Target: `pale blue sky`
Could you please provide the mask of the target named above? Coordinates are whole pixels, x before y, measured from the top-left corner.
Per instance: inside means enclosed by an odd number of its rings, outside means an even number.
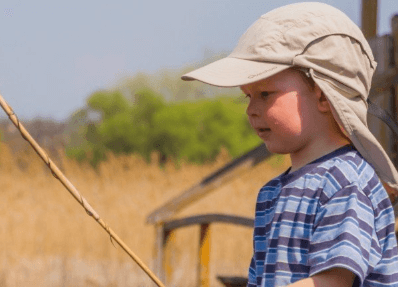
[[[114,86],[117,80],[140,71],[155,72],[162,68],[177,68],[203,59],[206,49],[214,52],[231,51],[242,33],[261,15],[272,9],[283,5],[304,1],[284,0],[167,0],[126,1],[122,0],[105,1],[77,0],[60,1],[50,0],[2,0],[0,4],[0,92],[21,118],[46,117],[61,120],[66,118],[74,111],[84,105],[87,97],[96,90]],[[398,13],[398,0],[379,0],[379,21],[378,34],[382,35],[390,32],[390,20],[393,14]],[[360,25],[361,0],[326,0],[320,1],[336,7],[343,11],[356,23]]]

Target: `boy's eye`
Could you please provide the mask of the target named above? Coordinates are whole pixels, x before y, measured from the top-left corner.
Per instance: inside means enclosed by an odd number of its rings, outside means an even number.
[[[270,95],[272,93],[270,92],[264,92],[266,91],[260,93],[261,97],[265,98],[266,97]],[[245,98],[251,98],[251,95],[249,94],[245,94]]]

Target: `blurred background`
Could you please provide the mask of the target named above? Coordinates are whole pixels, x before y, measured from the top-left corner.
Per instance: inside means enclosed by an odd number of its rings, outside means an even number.
[[[258,145],[260,141],[251,130],[244,113],[246,101],[238,89],[222,89],[195,82],[182,82],[181,75],[197,67],[228,55],[246,29],[260,16],[277,7],[302,1],[237,0],[165,1],[53,1],[1,0],[0,8],[0,92],[34,137],[50,154],[53,159],[98,212],[120,236],[150,267],[154,268],[155,234],[152,226],[145,223],[147,214],[198,182],[207,175]],[[0,286],[151,286],[150,279],[118,248],[114,248],[106,235],[84,212],[53,177],[3,114],[0,118],[0,240]],[[178,214],[176,218],[216,211],[253,218],[257,190],[268,180],[286,169],[290,161],[284,156],[274,156],[247,173],[243,174]],[[214,278],[218,275],[246,276],[251,254],[251,229],[218,224],[214,229],[210,262],[210,286],[223,286]],[[190,227],[177,232],[172,259],[173,271],[168,280],[172,286],[196,286],[197,240],[199,229]],[[377,35],[391,34],[391,17],[398,12],[398,2],[394,0],[378,0]],[[322,2],[335,6],[347,14],[357,25],[361,26],[361,0],[331,0]]]

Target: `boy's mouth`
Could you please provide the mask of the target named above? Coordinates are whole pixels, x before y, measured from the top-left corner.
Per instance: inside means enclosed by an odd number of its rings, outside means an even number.
[[[268,128],[258,128],[257,130],[260,132],[270,131],[270,129]]]
[[[271,129],[269,128],[256,128],[257,135],[261,138],[264,139],[269,136]]]

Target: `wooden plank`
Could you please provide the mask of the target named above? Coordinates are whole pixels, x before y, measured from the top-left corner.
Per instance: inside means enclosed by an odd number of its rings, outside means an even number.
[[[203,287],[210,287],[210,267],[209,269],[210,261],[210,247],[211,235],[210,224],[202,224],[200,227],[199,253],[198,274],[198,286]]]
[[[383,35],[385,36],[375,37],[368,40],[369,44],[372,50],[375,60],[378,64],[374,75],[372,81],[372,86],[370,92],[371,98],[375,97],[378,93],[390,91],[391,87],[391,83],[395,82],[398,83],[398,70],[394,64],[394,60],[391,55],[394,50],[393,37],[390,35]]]
[[[381,73],[375,74],[375,75],[372,80],[372,86],[370,91],[370,95],[371,99],[375,97],[376,95],[377,94],[388,91],[391,89],[391,85],[394,83],[398,83],[398,68],[392,67],[390,67],[385,71]]]
[[[252,218],[243,217],[223,214],[204,214],[206,215],[201,215],[188,217],[167,222],[164,225],[164,230],[167,231],[176,229],[186,227],[193,225],[200,225],[214,223],[224,223],[244,226],[252,228],[254,227],[254,219]]]
[[[264,144],[260,145],[244,155],[234,160],[225,166],[221,168],[204,179],[198,184],[172,199],[162,206],[151,213],[147,218],[147,223],[155,223],[165,221],[177,212],[182,209],[193,203],[218,187],[225,184],[237,176],[247,171],[270,156],[272,155],[266,148]]]
[[[362,0],[362,19],[361,21],[362,31],[366,38],[376,37],[377,33],[377,25],[378,1],[376,0]]]
[[[397,14],[392,17],[391,22],[392,35],[394,46],[394,63],[397,68],[398,64],[398,26],[398,14]]]
[[[369,46],[371,47],[375,60],[377,63],[377,67],[375,72],[374,77],[378,77],[387,71],[393,68],[393,61],[391,57],[391,53],[393,52],[393,40],[391,35],[385,35],[368,39]]]
[[[393,63],[397,71],[398,71],[398,14],[397,14],[392,17],[391,22],[392,37],[393,47]],[[393,85],[393,93],[394,97],[393,104],[393,114],[394,118],[398,121],[398,84],[396,81]],[[392,159],[394,164],[398,169],[398,140],[394,141],[393,151],[393,155]]]
[[[392,53],[393,45],[392,38],[389,34],[384,36],[369,39],[369,44],[372,49],[375,59],[378,64],[373,80],[371,93],[369,97],[376,104],[391,114],[393,114],[394,99],[392,91],[392,81],[388,81],[386,81],[386,77],[391,77],[393,81],[397,73],[396,72],[393,66]],[[389,127],[379,119],[368,114],[368,125],[370,130],[379,141],[387,153],[391,157],[393,156],[395,143],[393,139],[393,134]],[[384,89],[380,89],[382,85]]]

